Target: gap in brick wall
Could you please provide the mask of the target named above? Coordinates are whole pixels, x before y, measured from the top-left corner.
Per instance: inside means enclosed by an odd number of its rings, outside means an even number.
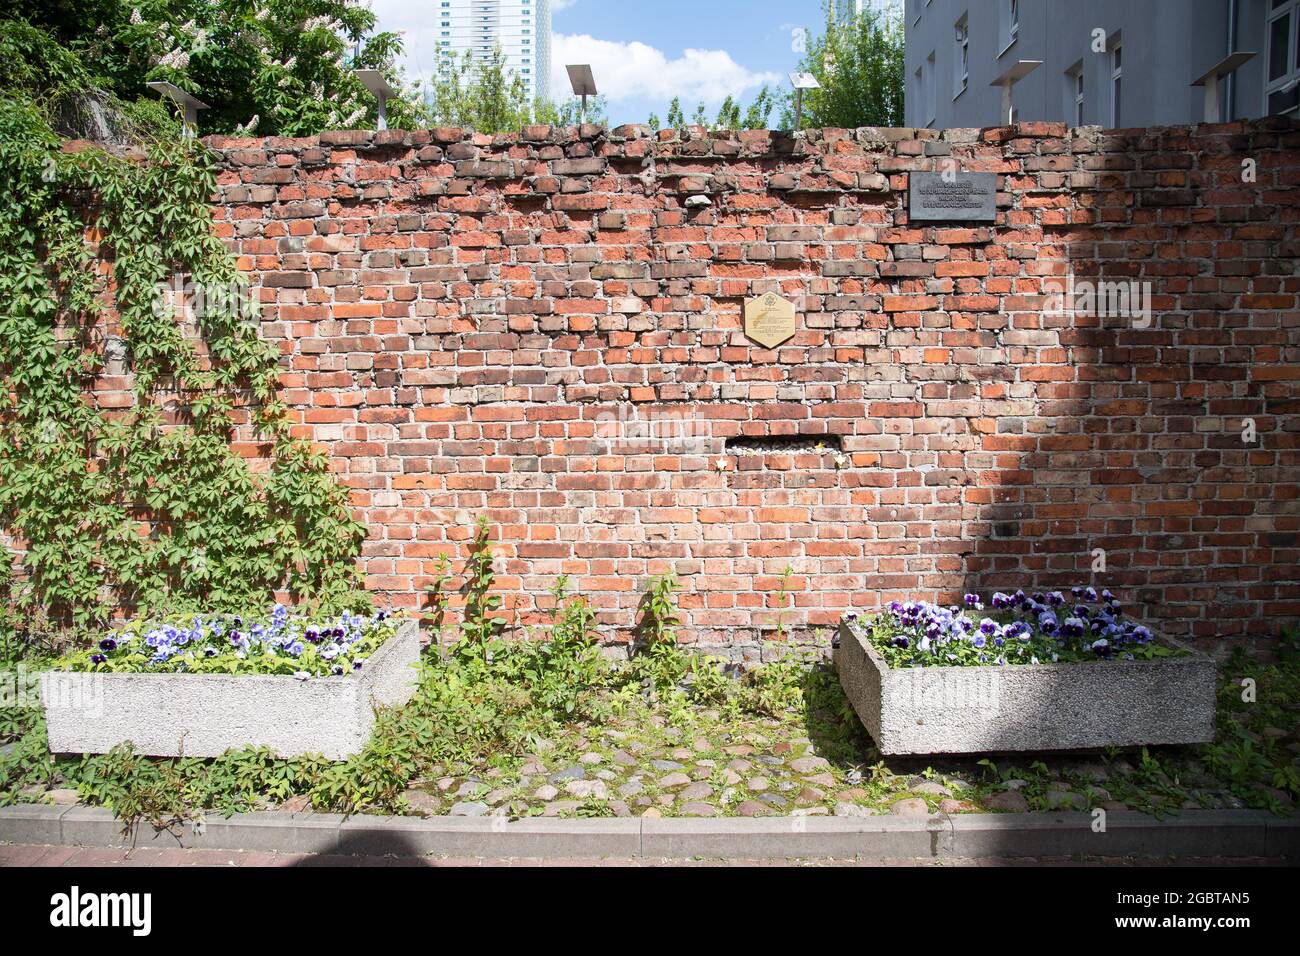
[[[837,434],[810,435],[733,436],[726,439],[725,448],[728,453],[751,454],[807,452],[815,453],[834,452],[841,451],[841,437]]]

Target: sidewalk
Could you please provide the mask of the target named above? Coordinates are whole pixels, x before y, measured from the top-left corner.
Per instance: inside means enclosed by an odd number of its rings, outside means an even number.
[[[1151,860],[1107,859],[1076,861],[1058,857],[1041,858],[915,859],[686,859],[654,860],[644,859],[419,857],[326,855],[187,849],[151,849],[93,848],[39,845],[0,845],[0,867],[180,867],[295,867],[299,866],[384,867],[570,867],[579,866],[638,867],[661,866],[688,867],[716,866],[733,867],[768,866],[845,867],[883,866],[888,867],[946,866],[973,867],[1028,866],[1120,866],[1149,865]],[[1222,866],[1286,866],[1286,860],[1206,858],[1181,860],[1177,865]]]
[[[1300,858],[1300,817],[1279,817],[1260,811],[1189,811],[1161,819],[1124,810],[1099,817],[1083,812],[930,815],[926,816],[703,818],[560,818],[406,817],[267,811],[212,818],[160,830],[145,823],[128,828],[107,809],[78,806],[19,805],[0,809],[0,845],[27,846],[55,845],[115,852],[204,853],[207,860],[242,854],[324,858],[630,860],[694,859],[773,860],[793,859],[954,861],[976,859],[1146,859],[1151,860]]]

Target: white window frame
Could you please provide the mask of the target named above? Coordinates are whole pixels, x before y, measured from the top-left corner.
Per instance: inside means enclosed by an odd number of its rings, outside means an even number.
[[[1111,128],[1119,128],[1122,119],[1123,109],[1122,97],[1123,83],[1123,44],[1122,39],[1118,39],[1111,46],[1108,52],[1110,102],[1109,107]]]
[[[998,55],[1003,55],[1017,41],[1020,26],[1019,19],[1019,0],[1001,0],[999,26],[1002,47]]]
[[[969,76],[969,20],[968,13],[963,13],[954,26],[954,37],[953,100],[957,99],[968,88]]]
[[[935,124],[937,115],[937,92],[936,55],[935,51],[931,51],[924,64],[924,71],[926,76],[925,89],[925,95],[926,127],[931,127]]]
[[[1066,84],[1065,97],[1066,119],[1070,126],[1077,127],[1084,126],[1085,83],[1084,62],[1080,60],[1067,70],[1065,74]]]
[[[1300,0],[1287,0],[1275,8],[1269,6],[1266,10],[1263,45],[1265,50],[1263,108],[1263,115],[1270,115],[1270,97],[1300,82]],[[1267,79],[1272,72],[1272,32],[1274,22],[1288,16],[1287,45],[1287,54],[1290,69],[1274,80]],[[1294,115],[1297,111],[1295,106],[1278,115]]]

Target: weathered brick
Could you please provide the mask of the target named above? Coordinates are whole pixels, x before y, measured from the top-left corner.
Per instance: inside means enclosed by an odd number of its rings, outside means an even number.
[[[1300,181],[1300,136],[1269,121],[1237,126],[1071,135],[1057,124],[1021,124],[1011,129],[810,131],[798,140],[775,133],[527,128],[521,136],[487,137],[461,130],[326,133],[314,140],[210,140],[222,167],[215,222],[261,299],[263,332],[284,354],[284,396],[297,430],[329,451],[370,534],[361,562],[368,585],[396,606],[415,606],[437,553],[464,558],[475,515],[486,514],[499,538],[517,622],[544,623],[548,589],[561,572],[580,582],[607,637],[627,636],[647,576],[675,568],[682,577],[683,636],[753,655],[776,626],[771,599],[787,566],[798,584],[783,621],[788,634],[806,642],[848,607],[869,610],[896,596],[956,600],[963,591],[1107,584],[1165,630],[1194,638],[1260,633],[1300,614],[1300,482],[1293,412],[1300,407],[1297,238],[1289,191]],[[1000,175],[997,223],[911,223],[905,219],[907,175],[952,152],[967,169]],[[1051,282],[1149,282],[1149,316],[1063,315],[1046,307]],[[772,350],[743,334],[744,299],[772,291],[797,303],[796,335]],[[101,409],[132,406],[130,362],[117,356],[93,394]],[[240,425],[239,451],[256,458],[266,447]],[[1239,182],[1240,159],[1256,159],[1259,187]],[[683,195],[712,193],[712,207],[682,209]],[[378,143],[404,146],[408,159],[379,158]],[[1107,575],[1091,574],[1094,549],[1107,551]],[[1241,441],[1246,418],[1257,440]]]

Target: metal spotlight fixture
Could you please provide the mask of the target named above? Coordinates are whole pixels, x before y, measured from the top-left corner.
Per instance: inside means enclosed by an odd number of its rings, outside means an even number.
[[[565,65],[571,85],[573,94],[581,98],[581,121],[585,123],[587,97],[597,95],[597,90],[591,66],[587,64],[580,64],[576,65]]]
[[[183,118],[183,127],[186,135],[193,136],[197,126],[198,111],[209,108],[207,104],[168,82],[162,81],[151,81],[146,83],[147,88],[155,91],[165,98],[171,100],[181,111]]]
[[[358,78],[368,90],[374,94],[378,100],[377,119],[377,130],[387,130],[386,107],[386,101],[397,94],[379,70],[371,69],[357,69],[355,72]]]
[[[795,92],[795,107],[794,130],[798,131],[801,127],[803,90],[820,89],[820,84],[812,73],[804,72],[792,72],[788,75]]]

